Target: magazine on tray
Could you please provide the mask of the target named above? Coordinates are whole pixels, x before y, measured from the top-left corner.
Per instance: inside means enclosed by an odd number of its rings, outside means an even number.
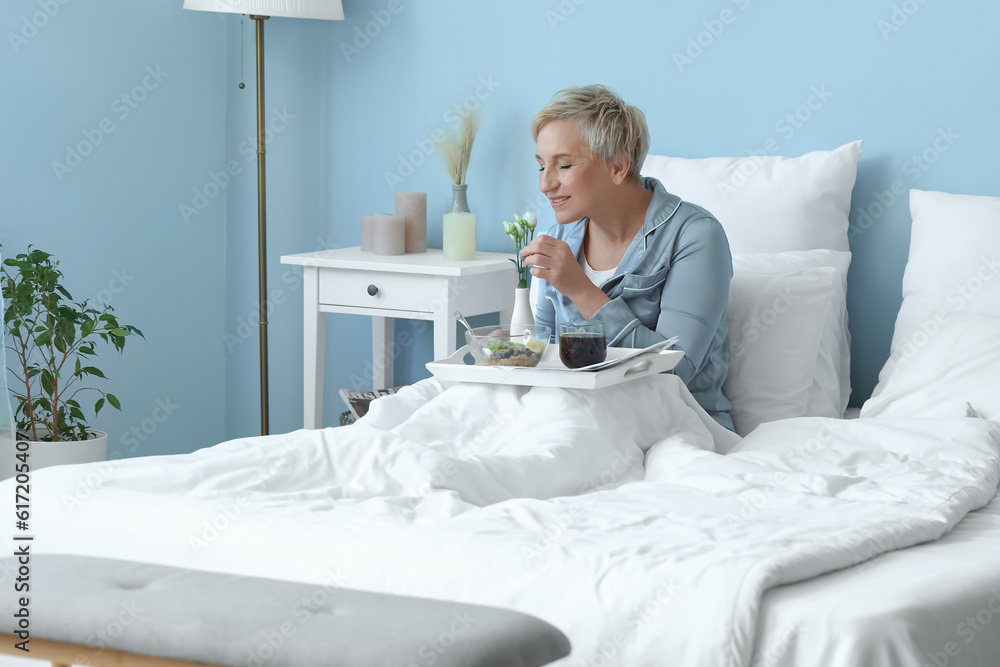
[[[404,386],[365,390],[342,388],[339,393],[355,419],[359,419],[367,414],[371,402],[380,397],[394,394]]]

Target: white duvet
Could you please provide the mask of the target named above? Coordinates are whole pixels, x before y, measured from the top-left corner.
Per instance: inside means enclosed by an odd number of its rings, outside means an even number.
[[[500,606],[532,614],[553,623],[569,636],[574,650],[560,665],[769,665],[753,646],[760,598],[768,588],[857,564],[879,553],[938,538],[996,494],[1000,427],[984,420],[791,420],[764,425],[741,442],[704,413],[676,377],[663,374],[596,391],[458,384],[427,380],[374,403],[370,414],[353,426],[232,441],[190,454],[40,470],[32,479],[34,552],[86,554],[310,582],[321,592],[339,586]],[[412,665],[431,665],[436,652],[413,655]],[[11,480],[0,485],[3,498],[14,495]]]

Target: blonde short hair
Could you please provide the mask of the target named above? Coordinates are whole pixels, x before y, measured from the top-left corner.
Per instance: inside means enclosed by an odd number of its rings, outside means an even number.
[[[556,120],[572,120],[578,123],[585,141],[594,155],[607,162],[627,156],[631,161],[627,177],[638,182],[640,178],[640,169],[649,149],[650,140],[644,114],[639,108],[627,104],[614,90],[602,85],[565,88],[555,93],[547,105],[535,114],[531,126],[532,137],[536,142],[540,130],[547,124]]]

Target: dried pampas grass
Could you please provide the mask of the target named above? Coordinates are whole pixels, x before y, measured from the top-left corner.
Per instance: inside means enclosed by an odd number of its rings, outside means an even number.
[[[464,186],[466,173],[469,165],[472,148],[481,119],[481,114],[476,110],[466,109],[461,112],[457,135],[449,132],[445,134],[444,138],[437,146],[438,152],[454,184]]]

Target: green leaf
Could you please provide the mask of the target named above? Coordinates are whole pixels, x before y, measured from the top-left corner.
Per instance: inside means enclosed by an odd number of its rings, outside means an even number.
[[[52,395],[54,388],[54,379],[51,373],[46,370],[41,373],[41,383],[43,391],[48,395]]]
[[[105,402],[105,401],[104,397],[100,398],[96,401],[94,409],[95,415],[98,414],[103,407]]]
[[[128,336],[130,332],[124,329],[116,327],[109,330],[110,334],[117,337],[123,337]]]
[[[102,378],[106,379],[106,377],[101,370],[92,366],[82,367],[82,372],[88,374],[96,376]]]
[[[109,393],[105,396],[107,396],[108,403],[112,405],[115,409],[121,410],[121,406],[119,401],[117,397]]]

